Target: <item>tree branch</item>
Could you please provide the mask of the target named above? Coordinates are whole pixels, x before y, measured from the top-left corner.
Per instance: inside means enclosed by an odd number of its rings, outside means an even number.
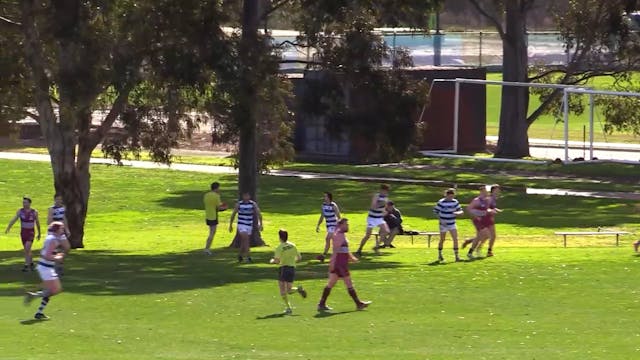
[[[91,134],[88,144],[92,151],[98,144],[103,141],[109,131],[128,103],[128,97],[134,86],[135,81],[131,80],[125,85],[116,98],[109,112],[102,122]]]
[[[559,68],[555,68],[553,69],[547,70],[532,77],[528,77],[527,82],[534,82],[539,80],[547,76],[558,73],[566,73],[566,69]]]
[[[493,16],[486,10],[481,6],[478,0],[469,0],[470,2],[478,12],[492,23],[496,29],[503,41],[505,37],[505,33],[501,22],[494,16]]]
[[[3,28],[12,29],[19,29],[23,25],[20,23],[12,20],[6,17],[0,15],[0,24]]]
[[[264,12],[260,18],[260,22],[265,20],[273,13],[283,6],[290,2],[292,0],[281,0],[275,4],[271,4],[270,8]]]

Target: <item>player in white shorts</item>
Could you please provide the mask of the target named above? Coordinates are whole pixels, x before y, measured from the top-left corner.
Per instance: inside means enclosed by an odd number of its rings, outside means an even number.
[[[433,210],[435,214],[439,217],[440,237],[438,248],[438,261],[444,261],[442,253],[447,232],[450,232],[453,242],[453,248],[455,257],[455,261],[460,261],[459,255],[457,230],[456,221],[456,217],[463,214],[463,211],[459,203],[455,198],[455,189],[451,188],[445,191],[445,197],[439,200],[436,204]]]
[[[65,230],[64,223],[55,221],[48,226],[48,234],[44,242],[41,252],[41,256],[38,262],[37,270],[42,281],[43,290],[36,292],[27,292],[25,296],[25,305],[29,305],[34,298],[38,297],[42,298],[41,303],[35,315],[35,319],[48,319],[43,311],[49,302],[51,297],[59,294],[62,290],[61,283],[55,268],[55,264],[63,259],[65,255],[69,250],[68,242],[62,240]],[[65,252],[56,253],[57,247],[62,247]]]
[[[373,228],[379,227],[379,234],[374,249],[377,254],[379,247],[379,240],[385,238],[389,232],[388,224],[383,220],[386,215],[386,206],[388,199],[388,195],[390,188],[387,184],[381,184],[379,193],[373,195],[367,219],[367,227],[365,235],[361,241],[358,249],[355,254],[361,256],[363,247],[371,236]]]
[[[250,251],[250,239],[253,229],[254,216],[258,221],[258,227],[259,231],[263,230],[262,216],[259,208],[256,202],[252,201],[249,193],[242,193],[242,199],[235,206],[230,219],[229,231],[233,233],[233,224],[236,214],[238,215],[237,230],[240,241],[240,249],[238,257],[239,262],[242,262],[244,257],[248,263],[252,262],[249,251]]]
[[[330,246],[331,240],[336,229],[337,223],[341,217],[340,211],[338,206],[333,200],[332,194],[329,192],[324,192],[323,202],[321,208],[321,213],[316,228],[316,232],[320,232],[320,226],[323,220],[325,221],[327,233],[325,239],[325,245],[323,253],[316,258],[322,262],[328,254]]]

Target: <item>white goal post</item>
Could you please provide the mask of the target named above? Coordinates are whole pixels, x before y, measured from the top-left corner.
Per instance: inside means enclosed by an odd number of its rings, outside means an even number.
[[[581,90],[591,90],[591,87],[562,84],[537,83],[519,82],[513,82],[492,80],[474,79],[463,78],[447,79],[439,78],[433,80],[431,86],[428,96],[431,96],[431,91],[436,84],[441,83],[454,83],[455,89],[454,97],[453,130],[453,149],[437,150],[431,151],[435,153],[449,153],[458,154],[459,127],[460,97],[460,84],[490,85],[501,86],[527,87],[559,89],[563,89],[563,108],[568,110],[567,96],[567,90],[573,90],[570,92],[577,92]],[[565,143],[565,160],[568,160],[568,112],[564,114],[565,130],[564,139]],[[423,109],[421,116],[423,116],[428,106],[428,103]],[[593,129],[590,136],[593,138]]]
[[[595,90],[588,88],[583,88],[573,87],[563,89],[563,111],[565,147],[565,162],[569,162],[569,144],[568,140],[569,134],[569,128],[568,124],[569,114],[568,98],[570,94],[575,94],[588,95],[589,111],[589,159],[594,160],[594,95],[611,96],[636,97],[640,97],[640,93],[632,92],[607,91],[605,90]]]

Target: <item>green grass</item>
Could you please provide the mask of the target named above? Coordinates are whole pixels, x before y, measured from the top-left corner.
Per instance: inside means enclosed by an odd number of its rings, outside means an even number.
[[[556,118],[550,115],[544,115],[535,121],[529,129],[528,134],[530,138],[534,138],[560,140],[564,139],[564,124]],[[499,131],[499,122],[502,86],[486,86],[487,104],[487,135],[497,136]],[[594,140],[597,142],[611,142],[638,143],[640,139],[631,133],[615,132],[609,135],[605,135],[603,131],[604,119],[596,106],[594,129]],[[569,138],[573,141],[583,141],[583,130],[585,125],[588,142],[589,120],[587,98],[583,95],[586,108],[584,113],[580,115],[571,114],[569,120]],[[612,77],[598,77],[588,81],[588,86],[598,90],[610,89],[614,81]],[[532,113],[540,104],[539,98],[533,94],[530,98],[529,112]],[[496,73],[490,73],[486,75],[488,80],[502,80],[502,74]],[[570,96],[581,96],[574,94]]]
[[[495,163],[473,160],[418,158],[407,162],[404,166],[352,165],[309,163],[293,163],[285,165],[283,169],[297,171],[316,172],[378,177],[389,177],[424,180],[444,183],[443,186],[498,183],[507,187],[524,189],[526,187],[572,189],[590,191],[618,191],[629,192],[640,191],[640,184],[636,181],[640,175],[640,166],[636,165],[607,163],[595,164],[571,164],[567,165],[557,164],[540,165],[507,163]]]
[[[565,359],[593,358],[628,359],[639,355],[636,270],[640,257],[633,256],[629,246],[633,236],[622,237],[622,247],[613,247],[613,238],[570,238],[568,250],[561,248],[561,240],[552,231],[602,227],[638,231],[636,203],[625,201],[563,197],[532,196],[506,191],[499,205],[506,210],[499,218],[497,256],[488,260],[430,266],[437,253],[420,242],[411,245],[407,237],[398,238],[398,249],[366,258],[351,269],[360,296],[375,301],[370,309],[357,313],[342,284],[336,287],[329,301],[335,309],[330,316],[318,316],[314,306],[325,282],[326,266],[310,260],[322,247],[320,236],[314,233],[321,192],[330,188],[350,221],[352,247],[362,235],[368,198],[375,185],[370,183],[270,177],[260,177],[259,201],[265,217],[265,240],[274,246],[278,229],[285,226],[306,257],[298,270],[298,280],[310,291],[309,299],[294,298],[295,316],[281,317],[274,267],[267,264],[273,248],[254,249],[255,265],[235,265],[233,252],[225,248],[232,236],[221,227],[215,241],[215,255],[209,258],[200,253],[206,230],[202,220],[201,195],[213,179],[222,182],[222,198],[228,202],[235,194],[235,177],[170,171],[93,166],[92,191],[86,237],[86,249],[74,251],[66,261],[65,292],[53,298],[47,312],[53,319],[47,322],[20,324],[33,315],[34,307],[22,308],[20,294],[38,283],[35,274],[20,274],[20,247],[16,230],[0,239],[0,359],[43,359],[57,353],[68,359],[107,358],[130,359],[278,359],[282,358],[331,359],[339,356],[350,359],[407,359],[524,358]],[[44,211],[51,201],[51,174],[47,164],[0,160],[1,213],[9,220],[24,193],[32,196],[35,208]],[[436,222],[431,215],[431,206],[440,196],[442,188],[394,184],[392,197],[403,211],[408,227],[435,230]],[[472,234],[470,222],[464,218],[458,222],[462,238]],[[458,199],[467,202],[474,194],[461,189]],[[229,212],[223,212],[221,221],[227,223]],[[451,259],[450,241],[445,256]]]

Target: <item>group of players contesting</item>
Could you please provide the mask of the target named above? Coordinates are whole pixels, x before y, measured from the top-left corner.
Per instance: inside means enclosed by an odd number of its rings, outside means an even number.
[[[366,231],[355,253],[350,251],[346,234],[349,230],[349,220],[341,215],[340,209],[330,192],[325,191],[316,228],[318,233],[323,220],[327,226],[323,253],[315,258],[322,261],[330,255],[328,280],[317,306],[318,311],[330,311],[327,300],[335,284],[342,278],[358,310],[366,309],[371,302],[360,299],[354,289],[349,270],[349,263],[358,261],[364,247],[375,228],[379,229],[374,250],[377,254],[381,248],[392,247],[395,236],[402,233],[402,220],[400,212],[389,198],[390,187],[384,183],[372,197],[367,217]],[[20,233],[24,251],[23,272],[37,271],[42,281],[42,290],[25,293],[24,301],[27,306],[36,298],[42,299],[34,319],[47,319],[44,310],[51,298],[63,291],[60,280],[63,259],[70,249],[67,224],[62,196],[56,194],[47,215],[47,235],[43,244],[38,261],[34,263],[31,250],[34,240],[42,237],[38,213],[31,205],[30,197],[23,197],[22,206],[8,224],[5,233],[9,233],[14,224],[19,220],[21,224]],[[470,247],[466,255],[470,259],[480,256],[480,248],[488,241],[486,256],[491,258],[496,237],[495,215],[503,211],[496,206],[501,190],[499,185],[484,186],[479,187],[479,193],[466,208],[476,230],[475,236],[462,242],[462,248]],[[278,233],[280,242],[270,262],[278,265],[278,279],[280,294],[285,305],[285,314],[292,314],[292,307],[288,296],[296,292],[306,299],[308,292],[301,286],[293,286],[296,265],[302,258],[295,244],[290,242],[287,230],[281,228]],[[248,193],[243,193],[233,208],[229,224],[229,232],[233,232],[235,218],[240,247],[237,261],[251,263],[250,248],[250,237],[254,229],[263,230],[261,209]],[[455,261],[460,261],[456,218],[464,214],[462,207],[455,197],[457,191],[451,187],[445,191],[444,195],[435,205],[433,210],[439,220],[438,262],[444,262],[443,249],[447,233],[451,234]],[[204,252],[209,255],[218,224],[218,212],[226,210],[228,206],[220,200],[220,183],[213,182],[203,198],[206,222],[209,232],[205,245]],[[637,252],[640,245],[640,239],[632,245]]]
[[[343,280],[358,310],[365,309],[372,302],[360,300],[353,286],[348,266],[350,262],[357,262],[374,229],[379,228],[374,249],[377,254],[381,248],[394,247],[392,243],[395,236],[402,233],[402,221],[400,212],[389,198],[390,186],[382,184],[378,192],[373,195],[367,217],[366,231],[355,254],[350,251],[346,234],[349,230],[349,220],[341,216],[340,209],[331,192],[325,192],[316,231],[320,232],[320,226],[324,220],[326,227],[326,235],[323,253],[316,258],[322,262],[329,254],[329,248],[333,249],[330,256],[328,280],[317,306],[318,311],[331,311],[326,302],[332,289],[339,279]],[[467,257],[473,260],[479,253],[480,249],[485,242],[489,241],[487,257],[493,256],[493,248],[496,237],[495,224],[495,215],[503,211],[496,207],[501,188],[497,184],[489,187],[482,185],[478,196],[474,198],[467,208],[476,229],[476,236],[463,242],[463,248],[469,246]],[[291,314],[292,308],[288,296],[296,292],[306,299],[307,293],[302,286],[293,287],[296,263],[301,261],[301,256],[295,244],[289,241],[289,233],[284,229],[279,229],[280,242],[270,263],[279,264],[278,273],[279,290],[285,305],[285,314]],[[257,203],[252,200],[249,193],[243,193],[240,200],[236,203],[230,216],[229,231],[233,232],[233,224],[237,215],[237,232],[240,243],[238,261],[251,263],[250,248],[250,237],[254,228],[263,230],[261,213]],[[447,233],[451,233],[455,261],[460,261],[456,217],[463,214],[462,207],[455,198],[455,189],[447,189],[444,197],[437,202],[433,210],[439,219],[440,229],[440,239],[438,249],[438,261],[444,261],[443,248]],[[205,194],[203,200],[205,208],[206,222],[209,228],[209,234],[205,244],[204,253],[211,255],[210,249],[218,224],[218,212],[228,209],[226,205],[221,201],[219,183],[215,182],[211,184],[211,190]]]

